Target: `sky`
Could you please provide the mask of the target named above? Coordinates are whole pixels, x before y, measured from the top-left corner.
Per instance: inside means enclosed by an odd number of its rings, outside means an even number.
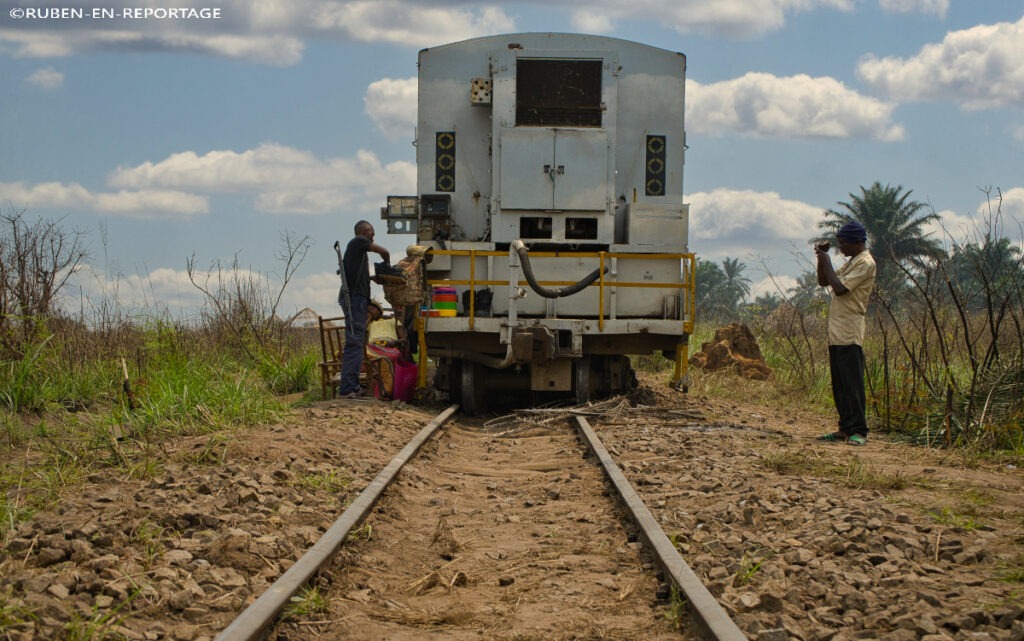
[[[276,294],[285,276],[282,237],[310,238],[309,250],[285,286],[278,312],[285,317],[307,306],[326,316],[338,314],[335,241],[347,242],[358,219],[375,221],[378,241],[400,257],[412,236],[387,236],[378,212],[388,194],[415,194],[416,61],[419,49],[481,36],[517,32],[578,32],[617,37],[687,54],[685,202],[690,204],[690,249],[703,259],[739,258],[757,294],[782,292],[811,266],[810,242],[824,213],[875,182],[902,188],[943,218],[933,231],[942,242],[970,240],[999,203],[1003,233],[1020,243],[1024,218],[1024,12],[1020,0],[638,0],[462,2],[455,0],[151,0],[51,1],[0,0],[0,212],[54,220],[83,235],[91,254],[64,292],[66,307],[87,313],[112,300],[123,309],[162,310],[193,318],[204,297],[189,281],[190,262],[201,285],[214,286],[217,276],[252,278]]]

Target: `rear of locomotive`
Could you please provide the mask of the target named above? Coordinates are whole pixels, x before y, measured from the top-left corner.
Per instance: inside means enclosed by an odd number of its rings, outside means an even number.
[[[578,402],[631,389],[637,383],[627,355],[661,353],[675,360],[674,386],[685,389],[688,339],[693,327],[695,258],[688,250],[688,207],[683,202],[685,55],[619,39],[575,34],[513,34],[475,39],[420,51],[419,62],[417,149],[417,196],[391,196],[382,212],[391,233],[416,233],[417,242],[434,248],[427,279],[440,300],[455,298],[455,305],[429,301],[421,319],[421,343],[436,365],[434,386],[446,391],[470,413],[480,412],[500,395],[571,396]]]

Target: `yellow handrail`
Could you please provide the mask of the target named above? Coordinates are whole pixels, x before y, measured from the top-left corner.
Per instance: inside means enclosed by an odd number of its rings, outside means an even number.
[[[588,287],[598,286],[598,322],[599,332],[604,330],[606,287],[613,287],[687,290],[689,295],[685,297],[686,309],[682,311],[683,333],[692,334],[695,311],[695,284],[696,258],[694,253],[650,253],[644,254],[613,252],[585,252],[533,251],[530,255],[535,258],[597,258],[599,262],[600,277],[596,283],[591,283]],[[653,282],[605,281],[605,263],[607,258],[655,260],[680,260],[689,263],[683,270],[684,276],[683,282]],[[449,250],[434,249],[433,255],[468,256],[470,260],[469,279],[428,279],[427,285],[469,285],[469,329],[475,328],[475,293],[477,285],[496,286],[506,285],[509,281],[487,280],[476,280],[475,265],[476,257],[507,257],[507,252],[492,250]],[[573,281],[538,281],[539,285],[547,287],[574,285]],[[527,281],[521,280],[518,285],[528,285]]]

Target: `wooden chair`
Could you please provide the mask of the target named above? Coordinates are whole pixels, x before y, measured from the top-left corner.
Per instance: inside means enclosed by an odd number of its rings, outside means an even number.
[[[322,354],[322,360],[319,364],[321,377],[322,399],[326,401],[330,388],[330,398],[334,398],[337,394],[337,390],[340,382],[345,332],[344,317],[323,318],[318,316]]]
[[[330,389],[330,398],[335,398],[341,381],[342,360],[345,340],[345,332],[344,317],[337,317],[325,318],[318,316],[322,356],[322,360],[319,364],[321,377],[322,399],[327,400]],[[369,382],[376,379],[379,375],[379,364],[364,356],[359,376],[360,385],[369,387]]]

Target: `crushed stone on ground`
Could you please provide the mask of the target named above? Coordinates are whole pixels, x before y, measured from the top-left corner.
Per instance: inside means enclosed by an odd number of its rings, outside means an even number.
[[[647,379],[631,404],[607,405],[588,419],[683,555],[751,639],[1024,641],[1024,470],[909,446],[873,436],[865,448],[814,441],[832,425],[815,414],[684,396]],[[125,639],[191,641],[210,640],[302,554],[438,408],[416,408],[397,403],[328,401],[295,410],[286,424],[184,439],[166,445],[155,476],[128,479],[120,469],[99,472],[65,492],[58,509],[40,513],[6,533],[0,558],[0,622],[4,638],[19,641],[66,638],[69,628],[92,622]],[[552,446],[574,456],[579,446],[549,413],[532,415],[537,427],[501,435],[500,423],[452,426],[416,460],[375,514],[367,537],[356,539],[320,583],[332,600],[327,612],[301,616],[279,627],[283,638],[347,628],[350,638],[369,625],[380,638],[457,638],[461,629],[488,629],[494,638],[670,638],[664,604],[647,597],[657,586],[646,570],[642,546],[592,492],[597,483],[580,457],[567,467],[549,453]],[[611,603],[598,611],[621,619],[580,616],[598,598]],[[617,626],[619,621],[653,632],[649,637]],[[586,582],[563,579],[582,569],[591,574]],[[547,552],[568,541],[573,554]]]

